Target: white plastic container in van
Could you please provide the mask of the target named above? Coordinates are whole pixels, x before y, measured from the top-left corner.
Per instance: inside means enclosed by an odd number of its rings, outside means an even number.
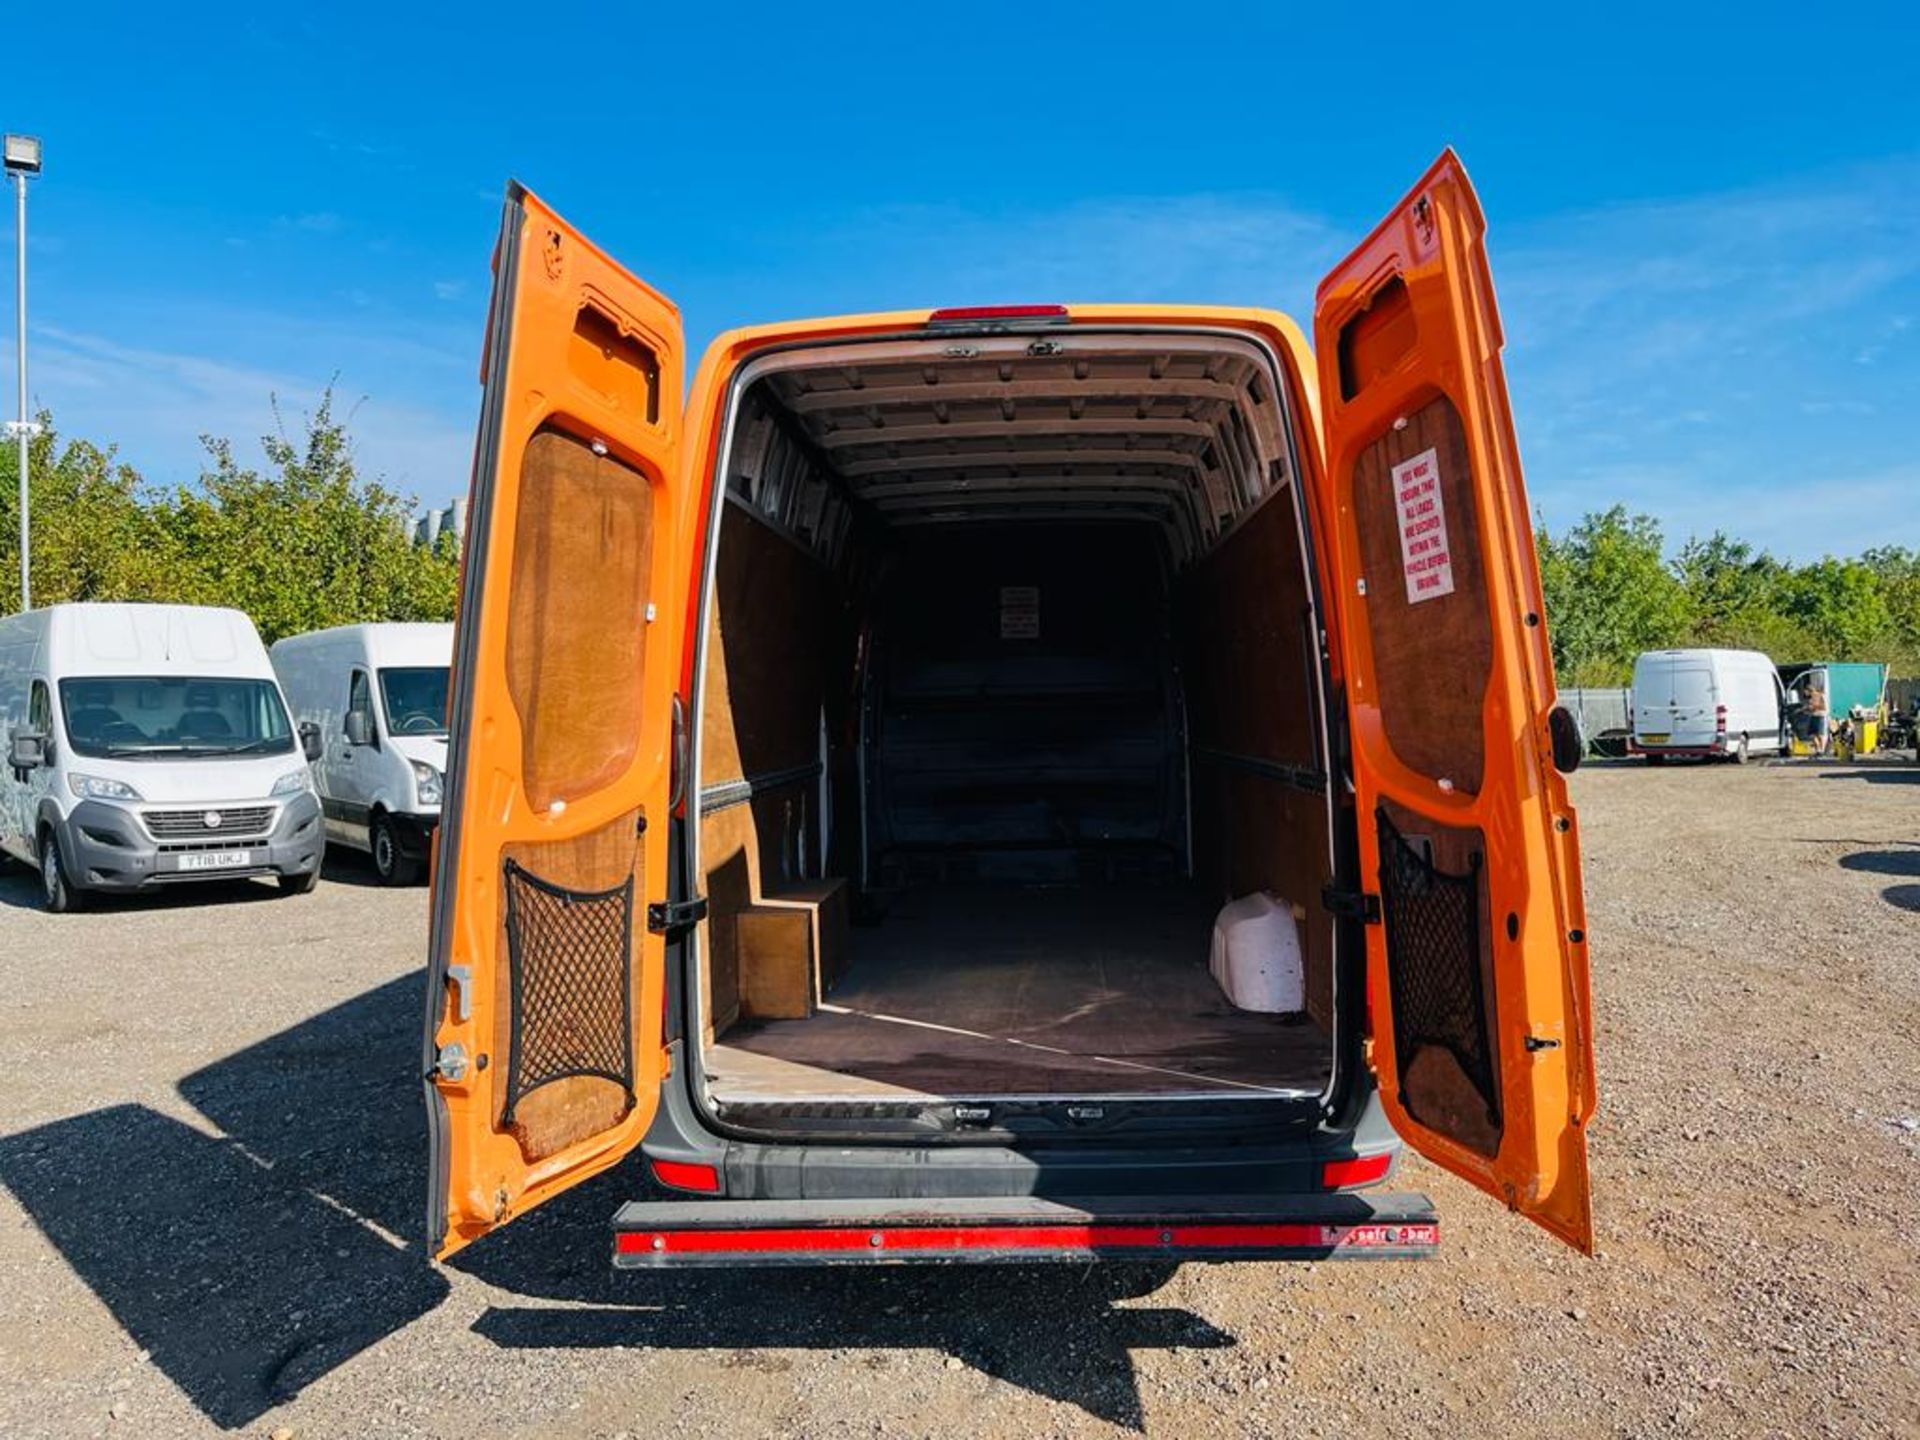
[[[0,618],[0,737],[7,765],[0,772],[0,851],[38,868],[44,904],[54,912],[77,908],[92,893],[128,893],[175,882],[270,875],[291,894],[312,890],[318,877],[325,839],[303,749],[312,746],[311,732],[297,731],[253,623],[238,610],[157,604],[67,604]]]
[[[317,728],[323,745],[313,769],[330,841],[369,853],[381,881],[394,886],[412,883],[421,876],[439,817],[447,748],[446,703],[453,626],[442,623],[382,623],[339,627],[283,639],[271,648],[272,663],[300,721]]]
[[[1632,750],[1657,761],[1670,757],[1727,758],[1740,762],[1755,754],[1784,752],[1785,747],[1780,686],[1773,661],[1761,652],[1718,649],[1677,649],[1643,652],[1636,660],[1632,683]]]

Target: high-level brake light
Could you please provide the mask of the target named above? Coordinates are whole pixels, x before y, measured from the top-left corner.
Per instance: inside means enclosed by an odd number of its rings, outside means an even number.
[[[967,326],[1020,321],[1052,324],[1067,323],[1070,317],[1067,307],[1060,305],[1030,305],[1013,305],[949,307],[934,310],[927,319],[930,326]]]

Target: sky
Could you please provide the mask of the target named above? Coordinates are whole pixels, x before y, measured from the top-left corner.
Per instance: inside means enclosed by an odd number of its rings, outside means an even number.
[[[299,419],[331,381],[365,467],[424,504],[442,505],[467,487],[492,243],[506,180],[515,176],[681,307],[692,353],[730,325],[899,306],[1133,300],[1272,305],[1308,322],[1314,286],[1448,144],[1460,151],[1483,201],[1529,494],[1550,528],[1619,502],[1661,518],[1671,542],[1718,528],[1797,560],[1920,541],[1920,456],[1900,427],[1920,406],[1920,11],[1864,3],[1824,26],[1804,7],[1742,6],[1735,22],[1694,7],[1523,7],[1459,22],[1461,7],[1144,5],[689,7],[467,5],[450,21],[417,7],[35,7],[4,22],[9,56],[0,127],[42,136],[47,170],[30,191],[30,389],[62,432],[109,443],[153,481],[192,482],[204,433],[250,439]],[[15,362],[2,344],[0,394],[10,417]]]

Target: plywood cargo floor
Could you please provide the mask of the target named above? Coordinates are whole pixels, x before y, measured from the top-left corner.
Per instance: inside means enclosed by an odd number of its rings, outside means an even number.
[[[1186,886],[1150,885],[1136,888],[928,886],[898,894],[882,924],[853,931],[853,964],[818,1014],[807,1020],[736,1024],[708,1051],[707,1072],[716,1096],[729,1102],[1056,1094],[1093,1095],[1318,1093],[1331,1064],[1331,1039],[1309,1019],[1249,1013],[1233,1008],[1210,976],[1205,959],[1217,902]]]

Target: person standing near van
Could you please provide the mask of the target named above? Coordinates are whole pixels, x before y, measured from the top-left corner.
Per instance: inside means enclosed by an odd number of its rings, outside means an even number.
[[[1809,742],[1811,752],[1815,755],[1823,755],[1827,753],[1829,742],[1829,707],[1826,691],[1818,676],[1809,676],[1807,694],[1807,712],[1809,719]]]

